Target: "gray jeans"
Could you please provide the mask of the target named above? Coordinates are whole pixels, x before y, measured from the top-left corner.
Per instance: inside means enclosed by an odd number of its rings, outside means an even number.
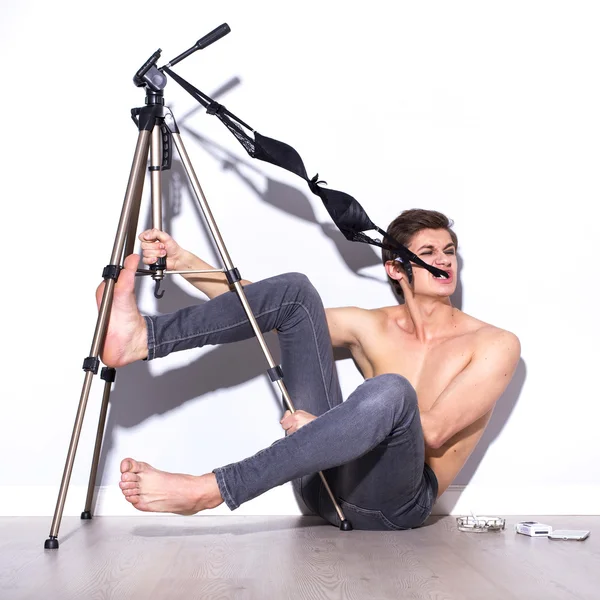
[[[340,390],[324,308],[316,290],[303,274],[289,273],[248,285],[244,289],[253,312],[263,333],[277,329],[285,384],[296,407],[319,417],[249,458],[214,470],[221,494],[228,507],[232,509],[274,487],[290,481],[308,508],[334,525],[339,525],[339,519],[317,473],[323,471],[346,516],[356,529],[391,530],[418,527],[429,515],[437,495],[437,481],[433,472],[424,461],[424,443],[415,390],[404,377],[394,374],[385,374],[366,380],[344,402]],[[254,336],[236,293],[227,292],[204,304],[183,309],[168,315],[147,317],[149,360],[189,348],[240,341]]]

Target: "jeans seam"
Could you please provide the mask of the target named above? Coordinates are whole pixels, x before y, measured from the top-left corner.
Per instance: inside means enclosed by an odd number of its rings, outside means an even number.
[[[224,474],[224,468],[220,468],[213,471],[216,477],[218,486],[222,496],[225,503],[232,512],[240,506],[234,500],[231,494],[225,481]]]
[[[222,327],[214,329],[209,330],[201,333],[200,332],[188,335],[184,337],[179,337],[171,339],[159,343],[154,347],[158,348],[165,345],[173,344],[191,339],[198,336],[203,335],[207,335],[233,329],[241,325],[248,323],[247,319],[235,323],[226,327]],[[279,309],[274,309],[259,314],[254,317],[258,318],[264,315]]]
[[[342,499],[340,499],[343,504],[350,507],[357,512],[369,516],[375,516],[381,519],[390,529],[397,530],[401,530],[405,529],[394,524],[385,516],[381,510],[377,509],[367,509],[360,507]]]
[[[330,409],[332,409],[331,400],[329,394],[328,388],[326,384],[325,377],[323,370],[323,366],[320,354],[318,350],[319,346],[315,330],[315,325],[313,321],[310,313],[307,308],[300,302],[295,303],[300,306],[304,309],[309,320],[311,324],[311,331],[312,329],[314,343],[317,350],[316,352],[320,370],[323,387],[325,394],[327,403]],[[332,364],[332,368],[335,369],[335,364]]]
[[[317,350],[317,357],[323,386],[325,393],[327,403],[330,409],[332,408],[328,389],[326,385],[320,353],[318,352],[319,346],[316,335],[314,322],[308,309],[302,302],[294,301],[280,304],[277,308],[268,310],[255,315],[255,318],[259,318],[265,315],[278,311],[284,306],[295,305],[301,307],[305,312],[310,322],[314,343]],[[156,352],[156,349],[164,345],[172,344],[184,341],[196,337],[229,330],[249,322],[247,320],[243,320],[228,326],[210,330],[203,333],[197,333],[186,336],[165,341],[157,344],[153,338],[153,358]]]
[[[148,360],[152,360],[155,355],[155,349],[156,345],[155,340],[155,333],[153,320],[150,316],[145,317],[147,325],[147,334],[149,339],[148,342]]]
[[[412,418],[411,418],[409,423],[405,424],[404,427],[393,432],[394,436],[396,434],[401,434],[399,435],[406,433],[406,431],[408,431],[414,420],[418,411],[419,410],[414,410],[413,413]],[[398,444],[391,444],[387,447],[393,447],[397,445]]]
[[[430,514],[437,499],[435,493],[433,493],[432,485],[429,485],[429,480],[425,475],[426,467],[424,464],[424,471],[423,475],[424,483],[426,489],[426,493],[427,497],[430,501],[428,506],[424,506],[417,498],[416,504],[424,511],[426,511]]]

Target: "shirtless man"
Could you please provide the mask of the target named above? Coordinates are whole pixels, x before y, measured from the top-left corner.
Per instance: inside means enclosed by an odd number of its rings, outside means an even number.
[[[404,304],[370,310],[353,307],[323,309],[317,292],[302,274],[286,274],[253,284],[242,282],[262,331],[278,331],[285,382],[298,410],[292,414],[287,410],[280,422],[287,435],[252,457],[199,476],[167,473],[130,458],[122,460],[120,486],[126,499],[139,510],[191,514],[225,503],[232,509],[267,490],[290,480],[308,508],[337,526],[340,522],[316,472],[324,469],[333,492],[355,528],[392,530],[418,527],[428,517],[435,502],[456,477],[482,435],[496,403],[513,376],[521,352],[518,337],[465,314],[450,304],[457,280],[457,239],[447,218],[439,212],[414,209],[404,212],[390,224],[387,232],[428,263],[449,273],[448,279],[434,277],[425,269],[413,265],[414,281],[410,286],[400,263],[386,250],[383,254],[384,267],[397,292],[404,297]],[[139,256],[130,255],[115,286],[111,317],[101,360],[114,368],[142,359],[153,359],[178,350],[245,339],[253,336],[236,294],[231,291],[223,274],[184,276],[212,301],[159,317],[141,317],[134,296],[134,278]],[[166,256],[168,270],[211,269],[210,265],[178,246],[167,233],[151,229],[141,234],[143,262],[150,265],[160,256]],[[348,348],[366,380],[343,402],[332,356],[332,346]],[[100,302],[103,283],[97,291]]]

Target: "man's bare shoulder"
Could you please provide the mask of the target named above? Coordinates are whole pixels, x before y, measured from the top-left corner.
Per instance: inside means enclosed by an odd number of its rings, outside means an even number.
[[[479,337],[483,339],[503,338],[507,339],[511,337],[518,338],[515,334],[507,330],[498,327],[483,321],[456,309],[457,314],[458,313],[466,328],[474,333]]]
[[[383,324],[385,320],[385,316],[379,313],[377,309],[373,310],[352,306],[345,307],[327,308],[326,313],[328,325],[333,346],[347,346],[357,344],[361,333],[366,328],[372,327],[379,323]]]
[[[487,354],[488,350],[498,353],[504,351],[509,359],[520,355],[520,341],[516,334],[510,331],[503,329],[459,311],[463,322],[463,326],[473,339],[473,349],[478,355]]]
[[[356,306],[347,306],[343,307],[327,308],[325,313],[334,315],[342,319],[365,321],[385,321],[388,317],[385,308],[381,308],[369,309]]]

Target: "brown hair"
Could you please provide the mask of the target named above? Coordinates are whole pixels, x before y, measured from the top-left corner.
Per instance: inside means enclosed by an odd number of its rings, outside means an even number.
[[[451,228],[454,223],[443,214],[437,211],[421,209],[410,209],[404,211],[390,223],[387,229],[387,233],[402,245],[408,246],[414,236],[423,229],[444,229],[448,231],[456,248],[458,248],[458,243],[457,236]],[[397,255],[386,249],[382,249],[382,259],[384,266],[387,261],[393,261]],[[402,289],[399,282],[387,276],[394,290],[400,297],[404,297]]]

